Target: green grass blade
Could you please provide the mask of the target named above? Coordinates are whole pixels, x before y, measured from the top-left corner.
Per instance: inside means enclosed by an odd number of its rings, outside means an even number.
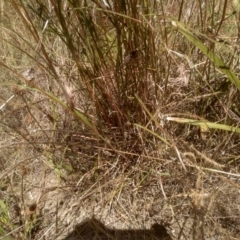
[[[180,32],[191,42],[198,48],[213,62],[214,62],[215,66],[219,68],[222,72],[226,74],[231,81],[236,85],[239,90],[240,88],[240,81],[230,69],[228,66],[226,66],[224,62],[212,51],[204,45],[202,41],[201,41],[189,30],[181,23],[177,21],[172,21],[173,26],[177,27]]]
[[[143,129],[144,130],[150,133],[158,138],[166,144],[169,145],[171,144],[165,139],[159,135],[147,128],[138,124],[133,124],[136,126]]]
[[[205,121],[198,120],[192,119],[181,118],[173,117],[167,117],[167,120],[176,122],[180,123],[191,124],[189,125],[194,125],[198,126],[202,128],[215,129],[229,131],[233,132],[240,133],[240,128],[227,125],[223,124],[221,124]]]

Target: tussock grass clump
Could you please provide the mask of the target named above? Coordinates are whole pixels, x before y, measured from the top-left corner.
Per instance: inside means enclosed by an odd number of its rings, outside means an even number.
[[[7,239],[64,239],[73,228],[81,222],[93,217],[115,228],[136,229],[149,228],[156,223],[167,228],[172,239],[212,239],[218,234],[219,238],[232,239],[239,235],[239,202],[236,192],[239,187],[239,131],[240,107],[238,99],[240,85],[239,76],[239,14],[235,1],[232,7],[229,1],[132,1],[83,1],[79,0],[57,1],[50,0],[26,1],[12,0],[2,4],[1,25],[1,62],[0,119],[1,127],[0,210],[2,214],[0,221],[0,237]]]

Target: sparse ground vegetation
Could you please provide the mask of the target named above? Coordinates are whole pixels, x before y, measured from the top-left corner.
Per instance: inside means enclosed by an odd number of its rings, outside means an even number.
[[[122,239],[120,234],[126,239],[240,239],[240,163],[240,104],[239,97],[240,5],[239,1],[215,0],[182,1],[172,0],[126,0],[122,1],[100,0],[10,0],[1,2],[0,118],[0,239]],[[72,232],[79,223],[83,227],[78,231]]]

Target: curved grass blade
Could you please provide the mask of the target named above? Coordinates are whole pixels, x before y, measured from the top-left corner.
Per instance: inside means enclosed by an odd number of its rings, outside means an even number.
[[[215,66],[219,68],[222,72],[226,74],[231,81],[235,84],[238,89],[240,89],[240,81],[230,69],[228,66],[226,66],[224,62],[212,51],[208,48],[189,30],[181,23],[177,21],[172,21],[172,25],[178,28],[178,29],[182,34],[183,35],[198,48],[213,62],[214,62]]]

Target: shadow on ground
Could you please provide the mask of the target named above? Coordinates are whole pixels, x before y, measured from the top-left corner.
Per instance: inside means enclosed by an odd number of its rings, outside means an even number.
[[[124,230],[112,229],[105,227],[102,223],[97,220],[93,218],[80,224],[75,227],[74,231],[67,236],[64,240],[88,240],[92,239],[97,240],[141,240],[172,240],[166,229],[163,225],[158,224],[154,224],[151,229],[147,230],[138,229],[132,230]]]

